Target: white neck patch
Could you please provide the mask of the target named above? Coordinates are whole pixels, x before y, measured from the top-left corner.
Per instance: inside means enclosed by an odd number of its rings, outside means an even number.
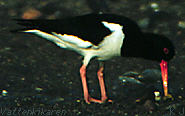
[[[123,41],[125,36],[122,30],[123,28],[124,27],[119,24],[113,23],[109,23],[105,21],[102,21],[102,22],[106,28],[108,28],[112,33],[109,35],[103,38],[105,39],[98,45],[99,50],[98,59],[101,60],[105,60],[110,58],[114,56],[120,56],[121,54],[121,48],[123,44]]]
[[[122,26],[119,24],[113,23],[109,23],[105,21],[102,21],[102,22],[106,28],[107,27],[110,31],[113,31],[111,32],[118,30],[122,30],[123,26]]]

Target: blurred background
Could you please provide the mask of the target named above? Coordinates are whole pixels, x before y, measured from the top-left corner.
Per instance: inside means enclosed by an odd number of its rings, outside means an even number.
[[[136,1],[126,0],[0,0],[0,107],[2,111],[0,115],[7,115],[8,109],[11,111],[17,109],[16,115],[18,115],[18,108],[27,111],[32,109],[39,111],[44,110],[44,116],[48,111],[52,115],[57,115],[56,110],[60,111],[59,115],[64,116],[103,116],[163,116],[168,116],[185,115],[185,75],[184,77],[185,69],[185,0],[140,0]],[[10,31],[19,27],[13,19],[59,19],[67,17],[87,14],[90,13],[111,13],[125,16],[137,22],[143,31],[166,35],[173,43],[176,49],[176,55],[171,61],[169,65],[169,92],[173,97],[166,100],[163,99],[163,91],[161,82],[160,67],[158,63],[142,59],[128,58],[116,58],[106,62],[105,69],[105,80],[108,97],[113,100],[113,103],[97,104],[93,103],[89,105],[84,102],[81,82],[79,73],[79,69],[81,65],[82,57],[74,52],[61,49],[52,43],[38,37],[30,35],[10,33]],[[91,96],[100,97],[100,92],[96,72],[98,69],[98,64],[96,60],[92,60],[88,68],[88,82]]]

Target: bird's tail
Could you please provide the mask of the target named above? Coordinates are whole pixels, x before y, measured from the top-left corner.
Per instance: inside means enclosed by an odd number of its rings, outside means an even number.
[[[16,19],[14,20],[18,23],[17,24],[24,26],[22,29],[19,29],[11,31],[12,32],[21,32],[28,33],[36,35],[53,42],[54,43],[58,46],[62,48],[69,49],[77,52],[83,55],[84,54],[83,51],[93,45],[92,44],[92,43],[85,41],[77,37],[70,35],[62,35],[55,32],[55,30],[51,30],[48,26],[48,23],[56,24],[52,22],[54,21],[52,20],[36,20],[20,19]],[[55,27],[57,25],[51,25]]]

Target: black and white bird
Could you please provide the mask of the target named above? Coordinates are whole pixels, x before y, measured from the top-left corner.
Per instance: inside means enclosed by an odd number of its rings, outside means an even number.
[[[80,73],[83,87],[84,97],[86,103],[94,102],[99,103],[103,103],[108,99],[106,93],[103,77],[103,61],[107,60],[116,56],[131,57],[138,57],[159,62],[161,68],[164,92],[165,96],[168,96],[168,81],[167,62],[172,59],[175,54],[174,46],[170,40],[164,36],[150,33],[143,33],[135,22],[130,19],[126,17],[112,14],[87,14],[87,15],[72,17],[67,18],[58,20],[47,20],[43,19],[31,20],[19,19],[15,21],[19,24],[25,28],[16,30],[18,32],[31,33],[53,42],[57,45],[62,48],[71,50],[75,51],[84,57],[82,65],[80,69]],[[100,61],[100,68],[97,73],[99,81],[101,93],[101,98],[100,100],[92,98],[89,94],[87,85],[86,76],[86,68],[93,57]]]

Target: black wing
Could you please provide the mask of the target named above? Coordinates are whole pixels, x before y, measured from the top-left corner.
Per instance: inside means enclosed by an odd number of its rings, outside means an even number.
[[[100,43],[104,38],[106,36],[112,33],[111,32],[111,31],[103,25],[102,21],[106,21],[110,23],[116,23],[122,25],[123,25],[124,31],[124,32],[127,36],[127,33],[132,33],[137,35],[138,32],[140,32],[139,28],[136,23],[129,19],[125,17],[120,16],[111,14],[90,14],[86,15],[67,18],[59,20],[47,20],[43,19],[35,20],[20,19],[16,20],[18,24],[25,26],[26,27],[20,30],[25,30],[36,29],[49,33],[54,32],[62,34],[66,34],[78,36],[78,37],[83,39],[84,40],[89,41],[96,45]]]

